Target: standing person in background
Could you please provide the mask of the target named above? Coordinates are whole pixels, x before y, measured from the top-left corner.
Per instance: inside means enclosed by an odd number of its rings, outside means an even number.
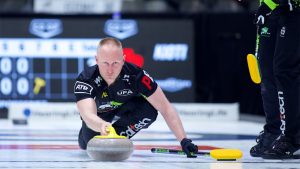
[[[131,138],[142,129],[148,128],[156,119],[158,110],[161,113],[169,127],[173,132],[180,143],[184,152],[190,157],[196,157],[192,154],[198,152],[198,147],[193,144],[191,140],[186,138],[186,134],[183,128],[182,123],[177,112],[165,96],[162,90],[148,73],[144,70],[136,66],[126,62],[124,56],[121,42],[113,38],[105,38],[100,41],[97,51],[96,60],[97,65],[85,69],[77,78],[74,88],[74,93],[76,97],[78,107],[82,121],[82,127],[79,133],[79,145],[82,149],[86,149],[88,141],[96,135],[107,135],[107,128],[112,125],[118,134]]]
[[[267,159],[279,159],[300,158],[300,105],[300,101],[299,97],[300,91],[300,8],[300,0],[262,0],[256,14],[256,22],[259,28],[258,34],[259,38],[258,58],[260,67],[262,81],[261,86],[261,91],[263,102],[264,110],[266,117],[266,123],[264,129],[256,139],[257,143],[250,151],[251,156],[256,157],[261,157]]]

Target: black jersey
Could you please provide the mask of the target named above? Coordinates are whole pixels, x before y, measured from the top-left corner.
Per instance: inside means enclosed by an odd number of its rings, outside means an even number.
[[[84,70],[78,77],[74,86],[74,93],[76,97],[76,101],[88,98],[92,98],[95,100],[97,107],[97,112],[100,113],[114,110],[134,97],[148,97],[154,93],[157,88],[157,84],[149,74],[144,70],[136,66],[129,63],[125,62],[119,76],[114,83],[109,86],[100,75],[98,65],[95,65]]]

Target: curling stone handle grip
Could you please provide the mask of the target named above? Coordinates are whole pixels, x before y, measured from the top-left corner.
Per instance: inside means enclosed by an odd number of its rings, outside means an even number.
[[[114,128],[110,125],[111,126],[107,126],[106,130],[108,133],[108,135],[97,135],[93,137],[99,138],[103,138],[105,139],[109,138],[118,139],[116,138],[122,139],[120,138],[124,139],[128,137],[124,136],[121,136],[117,134]]]
[[[119,136],[116,132],[113,126],[110,125],[106,130],[108,132],[108,136],[113,136],[111,137],[115,136]]]

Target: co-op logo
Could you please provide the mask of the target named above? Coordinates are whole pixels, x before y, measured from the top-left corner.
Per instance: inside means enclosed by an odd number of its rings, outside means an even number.
[[[104,27],[104,32],[108,35],[115,37],[119,39],[124,39],[134,35],[138,33],[138,31],[137,24],[135,20],[131,20],[128,19],[124,20],[107,20]]]
[[[192,81],[190,80],[185,80],[173,78],[168,78],[164,80],[156,80],[156,81],[162,89],[163,90],[169,92],[177,92],[186,88],[191,88],[192,86]]]
[[[31,33],[42,38],[50,38],[59,34],[62,33],[63,29],[61,20],[57,19],[33,19],[30,24],[29,29],[30,33]]]

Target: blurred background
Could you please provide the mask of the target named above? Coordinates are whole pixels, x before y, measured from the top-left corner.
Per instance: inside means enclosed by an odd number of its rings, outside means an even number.
[[[258,5],[257,0],[0,0],[0,119],[28,118],[33,112],[31,105],[44,103],[55,104],[74,103],[73,86],[76,76],[86,67],[95,64],[94,57],[97,44],[101,38],[111,36],[120,39],[124,46],[128,61],[140,65],[153,76],[173,103],[232,104],[238,105],[238,113],[248,115],[263,115],[262,104],[260,94],[260,87],[251,81],[248,71],[246,57],[247,53],[254,53],[256,34],[256,28],[253,23],[254,12]],[[55,112],[41,112],[45,107],[38,107],[41,111],[35,112],[36,116],[43,117]],[[15,109],[19,104],[23,104],[20,109]],[[64,111],[61,116],[68,115]],[[77,114],[77,112],[72,112],[68,114]]]

